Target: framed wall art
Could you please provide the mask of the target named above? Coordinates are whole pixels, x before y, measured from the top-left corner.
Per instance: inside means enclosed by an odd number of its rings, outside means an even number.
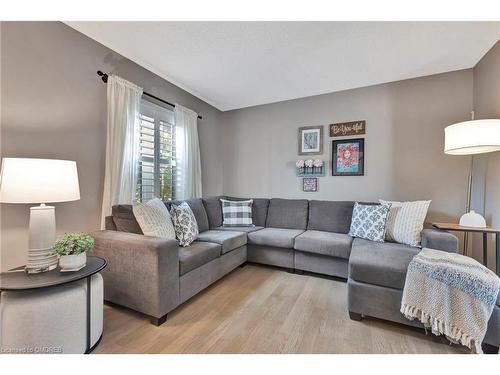
[[[355,138],[357,139],[335,140],[332,141],[332,176],[364,176],[364,138]]]
[[[318,178],[303,178],[303,191],[306,192],[314,192],[318,191]]]
[[[305,127],[300,127],[298,133],[298,155],[318,155],[323,153],[323,126],[309,126]]]

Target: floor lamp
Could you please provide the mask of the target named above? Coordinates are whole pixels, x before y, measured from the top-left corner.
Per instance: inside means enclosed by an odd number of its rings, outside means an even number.
[[[3,158],[0,179],[0,203],[39,203],[41,204],[30,208],[28,261],[25,270],[29,273],[35,273],[47,271],[53,269],[57,266],[57,256],[50,254],[55,241],[56,232],[55,217],[55,207],[44,204],[80,200],[80,195],[76,162],[63,160],[18,158]]]
[[[459,223],[461,226],[474,227],[486,227],[486,222],[483,216],[471,209],[472,190],[473,180],[473,155],[492,152],[500,150],[500,119],[484,119],[482,120],[473,120],[450,125],[445,128],[445,142],[444,153],[452,155],[471,155],[468,180],[466,204],[466,213],[461,216]],[[468,243],[468,235],[465,231],[464,242],[464,252],[467,253]]]

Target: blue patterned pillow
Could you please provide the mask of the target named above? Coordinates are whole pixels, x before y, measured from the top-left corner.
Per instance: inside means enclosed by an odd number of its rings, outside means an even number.
[[[351,224],[349,234],[351,236],[378,242],[384,242],[386,224],[390,208],[390,204],[376,205],[370,205],[360,204],[356,202],[354,206]]]

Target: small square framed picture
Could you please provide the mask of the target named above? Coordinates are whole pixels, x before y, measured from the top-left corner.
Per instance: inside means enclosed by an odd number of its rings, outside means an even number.
[[[303,178],[302,184],[303,186],[303,191],[306,192],[314,192],[318,191],[318,178]]]
[[[335,140],[332,141],[332,176],[364,176],[364,138],[355,138],[357,139]]]
[[[298,134],[298,146],[299,144],[298,153],[300,155],[319,155],[323,153],[323,126],[308,126],[304,127],[300,127]]]

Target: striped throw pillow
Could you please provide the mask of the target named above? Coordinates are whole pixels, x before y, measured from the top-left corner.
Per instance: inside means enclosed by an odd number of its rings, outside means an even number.
[[[253,200],[237,201],[232,201],[220,199],[222,205],[223,221],[223,226],[238,226],[247,227],[254,226],[252,220],[252,208]]]
[[[425,219],[431,200],[422,201],[406,202],[389,201],[379,200],[380,204],[391,204],[389,215],[386,227],[386,240],[419,247],[421,239],[421,232],[423,229]]]
[[[170,213],[164,203],[157,197],[146,202],[136,204],[132,207],[133,213],[144,235],[153,236],[172,239],[176,238],[175,230],[172,221]]]

